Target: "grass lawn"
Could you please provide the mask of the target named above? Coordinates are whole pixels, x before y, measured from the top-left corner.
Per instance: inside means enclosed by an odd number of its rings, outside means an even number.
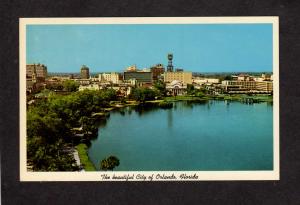
[[[80,143],[82,144],[77,145],[76,148],[78,152],[81,164],[83,165],[85,171],[96,171],[96,169],[92,162],[90,161],[87,151],[88,148],[86,144]]]
[[[205,97],[190,96],[172,96],[168,97],[165,97],[164,100],[167,101],[180,101],[184,100],[182,101],[188,100],[186,101],[192,100],[190,101],[195,100],[205,100],[209,99],[208,97],[204,96]]]
[[[159,103],[165,101],[163,100],[149,100],[151,101],[147,101],[145,102],[154,103]]]

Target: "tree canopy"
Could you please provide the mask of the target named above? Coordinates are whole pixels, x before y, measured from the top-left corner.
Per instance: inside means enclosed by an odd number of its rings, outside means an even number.
[[[195,93],[195,89],[194,85],[190,84],[188,84],[187,87],[187,94],[190,95],[194,95]]]
[[[156,89],[157,93],[157,95],[158,93],[160,97],[166,96],[166,94],[167,92],[165,83],[160,81],[158,81],[154,83],[154,89]]]
[[[67,80],[63,82],[63,87],[65,91],[73,92],[77,91],[79,87],[79,83],[75,81],[71,80]]]
[[[109,101],[116,99],[116,95],[115,90],[108,90],[94,91],[84,90],[86,91],[75,92],[65,96],[57,95],[51,95],[46,100],[44,99],[39,100],[35,105],[28,107],[27,114],[27,156],[29,164],[31,165],[33,170],[44,171],[70,171],[78,169],[73,158],[68,151],[67,143],[72,141],[73,134],[72,134],[71,129],[75,127],[82,127],[85,133],[96,131],[90,118],[93,112],[98,112],[109,105]]]
[[[148,100],[154,100],[157,95],[157,91],[154,90],[149,88],[134,88],[132,92],[130,97],[135,100],[137,101],[144,102]]]
[[[109,157],[102,160],[100,164],[100,169],[103,170],[108,171],[106,170],[110,170],[112,171],[117,165],[118,167],[120,163],[118,158],[114,156],[109,156]]]

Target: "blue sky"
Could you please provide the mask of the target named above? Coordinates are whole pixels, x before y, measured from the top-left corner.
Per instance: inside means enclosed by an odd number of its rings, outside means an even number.
[[[147,68],[155,64],[160,63],[167,66],[167,53],[173,53],[174,57],[173,64],[175,68],[182,68],[187,71],[200,72],[267,72],[272,71],[272,24],[223,24],[157,25],[153,24],[149,25],[116,25],[27,25],[26,46],[26,58],[27,63],[42,63],[48,66],[48,72],[79,72],[81,65],[86,65],[90,68],[90,72],[97,72],[122,71],[127,67],[131,65],[136,64],[138,68]]]

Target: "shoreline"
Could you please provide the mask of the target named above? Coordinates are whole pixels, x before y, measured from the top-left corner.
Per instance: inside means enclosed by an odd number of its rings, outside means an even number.
[[[75,150],[78,152],[78,156],[80,160],[80,166],[82,166],[83,171],[96,171],[96,167],[95,166],[90,159],[88,153],[88,146],[86,144],[82,143],[79,144],[75,146]]]

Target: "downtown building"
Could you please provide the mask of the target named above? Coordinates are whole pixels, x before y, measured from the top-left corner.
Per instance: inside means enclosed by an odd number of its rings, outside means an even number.
[[[44,82],[47,77],[47,67],[43,64],[27,64],[26,67],[26,78],[29,79],[36,78],[34,79],[38,82]]]
[[[99,74],[99,82],[110,82],[114,84],[119,84],[122,80],[122,76],[118,73],[114,72],[110,72],[112,73],[103,73]]]
[[[135,79],[138,84],[152,84],[153,80],[153,75],[151,71],[150,72],[146,71],[125,71],[124,74],[124,81],[127,81]]]
[[[163,65],[161,64],[157,64],[154,66],[150,67],[150,71],[152,72],[153,77],[153,81],[155,81],[159,80],[159,78],[165,71],[165,69]]]
[[[256,90],[261,91],[267,92],[269,93],[273,92],[273,82],[271,81],[260,81],[262,82],[257,81],[256,84]]]
[[[90,78],[89,69],[87,66],[83,65],[80,70],[80,75],[81,79],[89,79]]]
[[[244,81],[232,80],[234,81],[224,80],[226,81],[222,81],[222,86],[226,92],[233,93],[244,93],[253,92],[253,93],[257,92],[268,93],[272,93],[273,91],[273,82],[271,81]]]
[[[182,81],[175,80],[170,83],[167,83],[166,86],[166,90],[168,91],[168,95],[176,96],[179,95],[185,95],[187,92],[187,84],[182,82]]]
[[[151,69],[144,69],[142,70],[138,69],[136,65],[133,65],[126,68],[123,74],[123,81],[126,82],[135,81],[135,85],[136,84],[141,86],[146,84],[148,85],[151,85],[153,81],[153,73],[149,70]]]
[[[41,90],[42,89],[46,86],[45,81],[47,77],[47,68],[45,65],[41,64],[27,64],[26,67],[26,93],[30,93]]]
[[[177,80],[175,81],[180,81],[186,84],[192,84],[192,72],[181,71],[179,72],[165,72],[164,75],[164,82],[168,83],[172,83],[170,82]]]

